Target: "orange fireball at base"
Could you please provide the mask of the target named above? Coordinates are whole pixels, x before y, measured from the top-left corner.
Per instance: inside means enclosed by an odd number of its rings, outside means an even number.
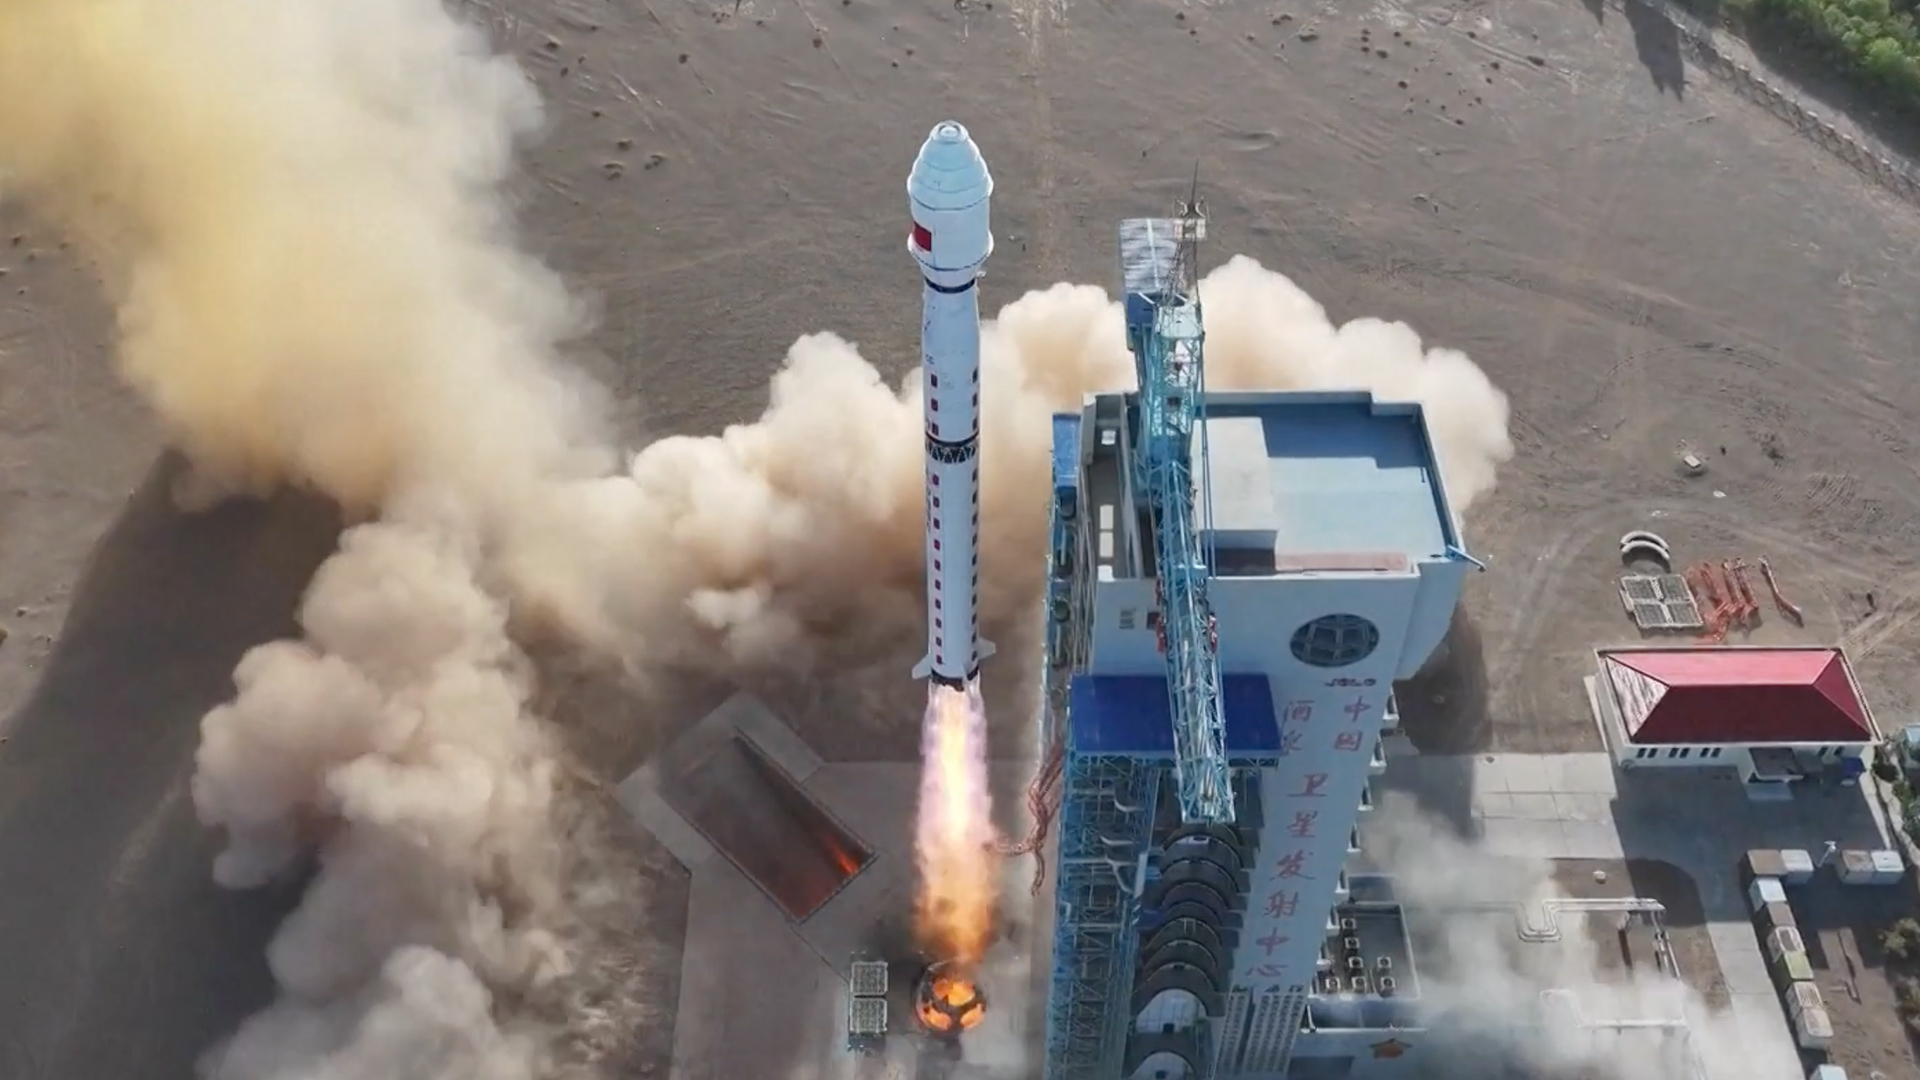
[[[952,1036],[973,1028],[983,1020],[986,1012],[986,1000],[977,983],[958,965],[951,962],[941,962],[930,967],[918,983],[915,999],[915,1017],[929,1033],[940,1036]]]

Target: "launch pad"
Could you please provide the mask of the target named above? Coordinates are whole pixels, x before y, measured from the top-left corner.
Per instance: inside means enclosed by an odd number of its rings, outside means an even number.
[[[641,825],[660,838],[692,876],[670,1080],[708,1080],[803,1073],[824,1080],[890,1075],[927,1080],[949,1076],[1029,1080],[1039,1051],[1046,964],[1033,971],[1032,942],[1044,951],[1052,936],[1052,906],[1029,898],[1030,865],[1009,859],[998,936],[977,976],[986,1005],[978,1020],[958,1038],[935,1036],[916,1019],[915,998],[931,960],[915,944],[911,924],[915,900],[913,825],[920,778],[919,760],[824,762],[781,719],[752,697],[738,695],[668,747],[620,786],[621,801]],[[871,854],[860,870],[808,914],[799,917],[690,820],[691,806],[674,792],[665,770],[735,736],[744,739]],[[1002,829],[1015,832],[1032,762],[997,761],[989,763],[989,779]],[[882,964],[889,974],[879,1002],[858,1007],[870,1027],[884,1014],[884,1029],[849,1047],[857,991],[851,961],[856,955]],[[777,840],[755,839],[754,844],[780,850]]]
[[[873,851],[822,806],[748,736],[736,731],[724,737],[696,741],[663,775],[663,796],[724,856],[770,897],[791,920],[805,920],[873,861]]]

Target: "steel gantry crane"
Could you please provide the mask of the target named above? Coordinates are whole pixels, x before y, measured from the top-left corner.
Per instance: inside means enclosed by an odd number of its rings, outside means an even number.
[[[1197,277],[1197,249],[1205,231],[1205,211],[1197,198],[1189,197],[1171,218],[1127,219],[1120,228],[1128,346],[1134,355],[1139,382],[1139,401],[1131,443],[1131,478],[1136,500],[1144,499],[1154,545],[1159,639],[1166,658],[1181,816],[1190,824],[1228,824],[1236,818],[1226,753],[1216,622],[1208,597],[1210,565],[1197,528],[1205,492],[1195,493],[1195,467],[1205,476],[1203,325]]]

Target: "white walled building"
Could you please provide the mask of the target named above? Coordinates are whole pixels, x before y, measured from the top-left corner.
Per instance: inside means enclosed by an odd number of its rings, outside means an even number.
[[[1695,647],[1629,647],[1596,651],[1596,674],[1587,680],[1595,714],[1612,755],[1622,768],[1731,767],[1754,789],[1778,789],[1799,780],[1826,775],[1857,776],[1865,756],[1882,738],[1843,651],[1832,647],[1699,646]]]

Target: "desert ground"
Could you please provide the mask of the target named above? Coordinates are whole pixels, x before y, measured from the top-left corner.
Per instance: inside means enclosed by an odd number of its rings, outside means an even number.
[[[906,5],[864,0],[508,0],[463,5],[539,82],[550,117],[521,182],[527,241],[561,268],[600,316],[583,364],[615,393],[632,443],[754,418],[786,346],[801,332],[831,328],[857,341],[890,378],[915,362],[917,284],[905,252],[904,171],[932,122],[966,121],[994,168],[997,248],[983,291],[988,310],[1056,280],[1112,283],[1116,219],[1163,210],[1198,175],[1212,214],[1211,263],[1242,252],[1290,275],[1342,320],[1365,315],[1406,320],[1431,343],[1467,350],[1511,397],[1517,455],[1466,522],[1470,549],[1484,561],[1431,694],[1402,693],[1409,729],[1432,748],[1597,749],[1578,682],[1592,647],[1637,639],[1614,597],[1615,539],[1631,527],[1662,531],[1680,559],[1769,556],[1809,625],[1792,632],[1770,611],[1761,634],[1846,643],[1883,719],[1911,707],[1920,564],[1903,540],[1920,532],[1916,453],[1906,420],[1920,405],[1906,360],[1920,336],[1917,215],[1769,115],[1680,61],[1669,39],[1596,0],[1458,0],[1435,4],[1005,0]],[[0,1075],[35,1080],[177,1075],[269,993],[262,946],[292,893],[225,895],[207,879],[215,840],[198,827],[187,792],[198,723],[246,646],[288,632],[297,595],[340,527],[330,509],[300,495],[186,515],[167,498],[178,463],[112,368],[113,319],[61,241],[10,215],[0,223],[0,601],[0,881]],[[553,707],[595,765],[617,778],[718,700],[724,688],[691,681],[637,695],[583,674],[554,681]],[[910,756],[917,733],[896,714],[860,716],[880,676],[864,671],[790,691],[776,703],[826,759]],[[684,917],[684,875],[638,834],[657,917],[637,930],[667,951]],[[651,1032],[641,1075],[663,1075],[671,1031]],[[1678,475],[1682,444],[1708,459],[1706,477]],[[670,998],[678,966],[667,964],[655,991]]]

